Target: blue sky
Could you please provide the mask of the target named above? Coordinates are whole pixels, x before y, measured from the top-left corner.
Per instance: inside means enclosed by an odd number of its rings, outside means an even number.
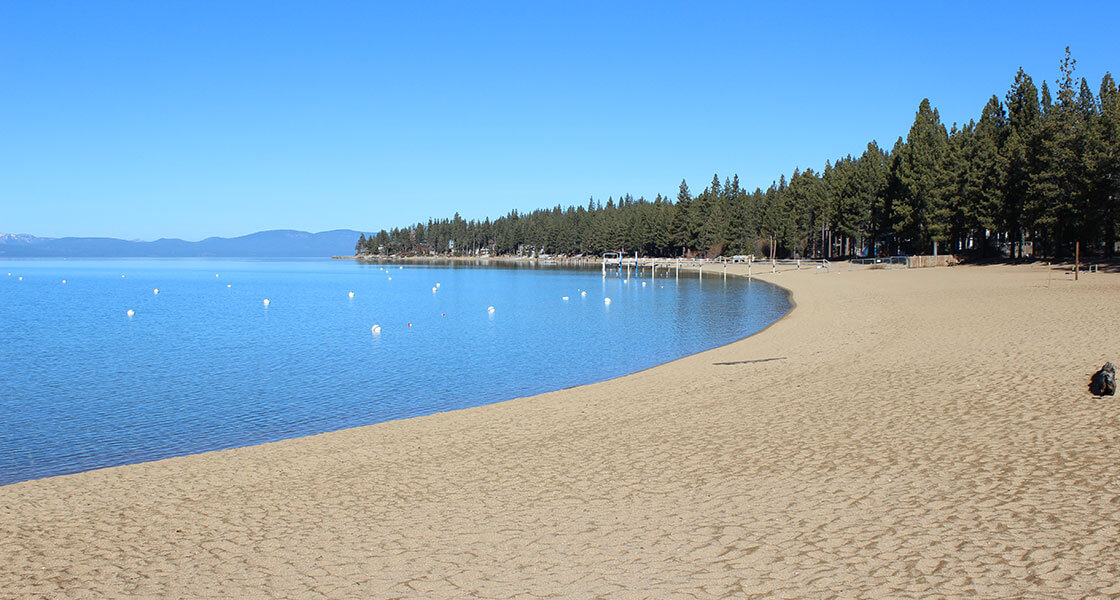
[[[470,218],[497,217],[509,210],[586,203],[589,197],[674,195],[682,177],[697,191],[715,174],[738,174],[744,187],[762,187],[796,167],[820,168],[828,158],[861,153],[870,139],[888,147],[908,129],[921,98],[928,97],[947,123],[975,118],[991,94],[1003,96],[1020,65],[1037,80],[1053,81],[1066,44],[1095,91],[1105,70],[1120,71],[1120,7],[1114,2],[1056,3],[822,3],[752,6],[747,3],[467,3],[271,2],[2,2],[0,15],[0,231],[50,236],[83,235],[144,239],[238,235],[269,228],[375,230],[458,213]]]

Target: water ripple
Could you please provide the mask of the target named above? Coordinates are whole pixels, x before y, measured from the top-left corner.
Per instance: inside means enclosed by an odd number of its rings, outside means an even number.
[[[1,269],[14,275],[0,279],[0,476],[0,484],[41,477],[281,439],[472,406],[608,379],[730,342],[758,330],[784,314],[789,305],[785,293],[767,284],[737,280],[603,279],[597,270],[412,267],[394,270],[391,282],[376,266],[331,261],[107,260],[103,261],[5,261]],[[369,332],[375,322],[383,327],[380,336]]]

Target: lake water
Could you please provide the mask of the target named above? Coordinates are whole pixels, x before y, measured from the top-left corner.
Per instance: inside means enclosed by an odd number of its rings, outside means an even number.
[[[140,260],[0,261],[0,484],[282,439],[484,404],[608,379],[731,342],[764,328],[789,310],[786,292],[765,283],[715,277],[602,277],[599,270],[357,264],[350,261]]]

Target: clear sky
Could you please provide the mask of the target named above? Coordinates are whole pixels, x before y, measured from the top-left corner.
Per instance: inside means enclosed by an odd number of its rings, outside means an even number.
[[[674,195],[682,177],[698,192],[717,174],[738,174],[744,187],[765,187],[782,174],[862,151],[871,139],[887,147],[907,132],[921,98],[928,97],[947,123],[975,118],[991,94],[1004,95],[1020,65],[1037,80],[1053,81],[1066,44],[1095,92],[1105,71],[1120,72],[1120,2],[1103,2],[818,3],[683,3],[543,2],[438,4],[310,1],[54,2],[0,2],[0,231],[54,237],[66,235],[195,239],[275,228],[376,230],[459,213],[468,218],[498,217],[509,210],[586,203],[589,197]]]

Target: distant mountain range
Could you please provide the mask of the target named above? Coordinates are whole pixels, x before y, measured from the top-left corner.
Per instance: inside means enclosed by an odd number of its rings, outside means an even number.
[[[164,238],[149,242],[106,238],[84,238],[78,237],[42,238],[24,234],[0,234],[0,258],[21,257],[269,257],[329,257],[337,255],[351,255],[361,232],[342,229],[315,233],[291,230],[270,230],[232,238],[213,237],[195,242]]]

